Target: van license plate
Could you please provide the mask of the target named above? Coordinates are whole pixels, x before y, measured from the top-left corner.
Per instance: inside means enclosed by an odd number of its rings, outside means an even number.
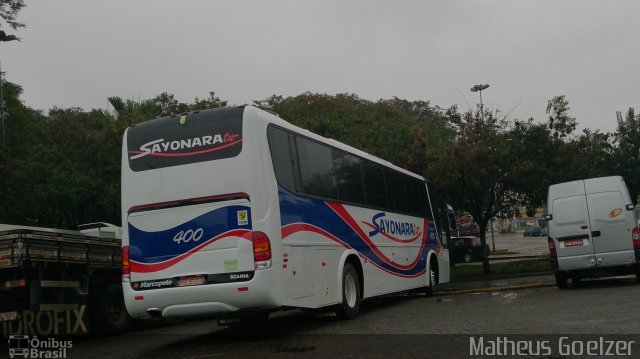
[[[192,286],[204,284],[205,280],[204,276],[191,276],[189,277],[183,277],[179,279],[178,283],[178,287]]]
[[[565,247],[582,246],[583,244],[583,240],[581,239],[579,240],[574,240],[564,241],[564,243]]]

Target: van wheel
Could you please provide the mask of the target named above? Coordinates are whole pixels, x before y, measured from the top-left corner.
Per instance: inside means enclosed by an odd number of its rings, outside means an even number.
[[[355,269],[351,263],[345,263],[342,278],[342,302],[338,307],[336,314],[343,319],[353,319],[358,315],[361,301],[359,278]]]
[[[122,288],[121,284],[112,284],[112,285],[100,288],[101,287],[94,288],[97,290],[92,294],[91,307],[91,326],[94,332],[103,335],[111,335],[124,332],[129,329],[133,322],[132,318],[127,311],[124,302]]]
[[[565,274],[564,273],[556,272],[555,275],[555,280],[557,285],[559,289],[563,289],[567,288],[567,278]]]
[[[467,263],[471,263],[473,260],[472,254],[470,253],[465,253],[464,258],[464,262]]]
[[[636,283],[640,284],[640,273],[636,273]]]

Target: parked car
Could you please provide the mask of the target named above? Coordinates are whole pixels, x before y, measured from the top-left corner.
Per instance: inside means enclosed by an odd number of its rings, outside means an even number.
[[[483,253],[480,238],[473,236],[463,236],[459,237],[452,237],[452,244],[454,258],[455,262],[462,262],[469,263],[475,260],[482,260]]]
[[[458,232],[459,236],[470,236],[478,234],[479,232],[477,224],[473,223],[463,223],[458,226]]]
[[[539,227],[531,227],[524,231],[523,236],[526,237],[544,237],[548,236],[547,229]]]

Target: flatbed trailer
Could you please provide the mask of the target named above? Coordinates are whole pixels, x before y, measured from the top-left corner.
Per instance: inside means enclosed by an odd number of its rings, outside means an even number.
[[[121,276],[121,244],[118,227],[102,223],[84,225],[84,232],[46,228],[0,225],[0,327],[4,337],[11,335],[59,335],[93,333],[102,334],[112,334],[124,331],[133,323],[126,310],[122,297]]]

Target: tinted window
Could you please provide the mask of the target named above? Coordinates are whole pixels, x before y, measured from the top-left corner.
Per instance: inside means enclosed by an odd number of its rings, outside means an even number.
[[[385,176],[387,192],[387,195],[389,203],[389,209],[395,211],[406,212],[407,208],[404,196],[406,182],[403,174],[390,170],[385,170]]]
[[[361,161],[359,158],[338,150],[333,150],[334,162],[336,177],[336,181],[339,199],[342,201],[365,204],[365,199],[362,175],[361,166]]]
[[[275,175],[278,182],[280,184],[292,192],[295,188],[294,170],[289,141],[289,137],[288,133],[280,129],[272,127],[269,127],[268,132],[268,138]]]
[[[165,117],[132,126],[127,132],[127,146],[129,167],[134,171],[140,171],[221,159],[237,156],[241,152],[243,139],[242,134],[242,126],[243,108],[223,108],[203,111],[182,116]]]
[[[332,151],[331,148],[304,138],[298,137],[296,139],[302,189],[305,194],[323,197],[331,199],[337,199],[337,189],[335,183]]]
[[[413,214],[422,216],[424,213],[425,204],[422,201],[422,194],[424,191],[424,187],[423,182],[414,178],[409,177],[405,177],[406,184],[405,189],[405,196],[407,208],[407,211]]]
[[[364,182],[366,197],[366,201],[368,205],[378,207],[387,208],[388,204],[387,202],[384,172],[383,167],[370,161],[364,160],[363,165]]]

